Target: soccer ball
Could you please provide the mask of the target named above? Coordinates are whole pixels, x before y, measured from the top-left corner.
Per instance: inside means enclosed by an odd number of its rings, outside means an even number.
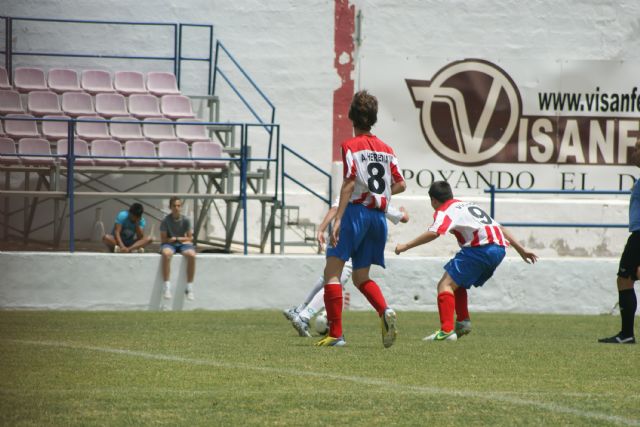
[[[329,327],[328,320],[325,312],[322,312],[315,317],[315,329],[318,334],[323,335],[327,334]]]

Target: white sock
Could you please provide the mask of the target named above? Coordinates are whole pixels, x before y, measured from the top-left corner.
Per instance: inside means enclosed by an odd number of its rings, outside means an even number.
[[[299,314],[300,318],[308,321],[316,314],[320,311],[324,309],[325,305],[324,300],[324,287],[321,287],[316,293],[311,300],[307,306]]]
[[[317,281],[315,282],[314,286],[310,292],[305,300],[304,305],[308,305],[313,299],[320,290],[324,288],[324,279],[323,277],[319,277]]]
[[[164,284],[164,288],[166,289],[170,289],[171,284],[170,283],[169,281],[165,281]]]
[[[194,283],[190,282],[188,284],[187,282],[186,288],[187,292],[191,293],[192,291],[193,293],[193,284]]]

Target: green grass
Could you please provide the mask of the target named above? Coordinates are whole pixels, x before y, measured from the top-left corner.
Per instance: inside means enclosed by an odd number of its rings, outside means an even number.
[[[611,316],[566,316],[498,314],[474,314],[472,334],[455,343],[424,343],[420,339],[438,326],[436,313],[399,313],[400,332],[396,345],[387,350],[382,347],[377,316],[372,312],[345,312],[347,348],[315,348],[312,340],[299,338],[278,311],[180,312],[28,312],[0,311],[0,425],[435,425],[640,425],[640,346],[597,345],[596,337],[617,332],[619,318]]]

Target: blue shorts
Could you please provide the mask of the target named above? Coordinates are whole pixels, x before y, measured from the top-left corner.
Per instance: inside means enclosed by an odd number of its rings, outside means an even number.
[[[164,249],[170,249],[174,254],[177,253],[181,253],[188,250],[194,250],[195,252],[195,246],[191,244],[187,243],[165,243],[163,244],[162,244],[160,249],[161,253]]]
[[[336,257],[346,262],[351,258],[354,270],[368,267],[373,264],[385,267],[384,258],[384,252],[387,236],[387,224],[384,212],[367,208],[360,204],[353,204],[349,203],[342,218],[338,245],[327,249],[327,257]]]
[[[492,275],[505,256],[506,252],[504,247],[494,244],[490,244],[476,247],[464,247],[443,267],[458,286],[468,289],[472,286],[479,287],[483,285]]]

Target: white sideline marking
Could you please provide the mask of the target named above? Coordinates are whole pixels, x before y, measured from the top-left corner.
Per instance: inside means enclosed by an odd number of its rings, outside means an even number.
[[[232,369],[250,370],[260,372],[275,373],[301,377],[309,377],[347,381],[360,384],[380,386],[396,389],[400,391],[419,394],[448,395],[459,397],[500,402],[520,406],[527,406],[536,407],[550,412],[567,414],[590,419],[612,422],[624,425],[640,426],[640,420],[627,418],[590,411],[585,411],[557,404],[518,398],[509,396],[513,393],[459,391],[433,387],[404,385],[388,381],[365,377],[351,376],[346,376],[335,374],[279,368],[265,367],[243,364],[237,364],[153,353],[131,350],[83,345],[70,343],[47,341],[15,340],[5,340],[7,341],[22,344],[65,348],[83,350],[137,357],[154,360],[178,362],[194,365],[201,365]]]

